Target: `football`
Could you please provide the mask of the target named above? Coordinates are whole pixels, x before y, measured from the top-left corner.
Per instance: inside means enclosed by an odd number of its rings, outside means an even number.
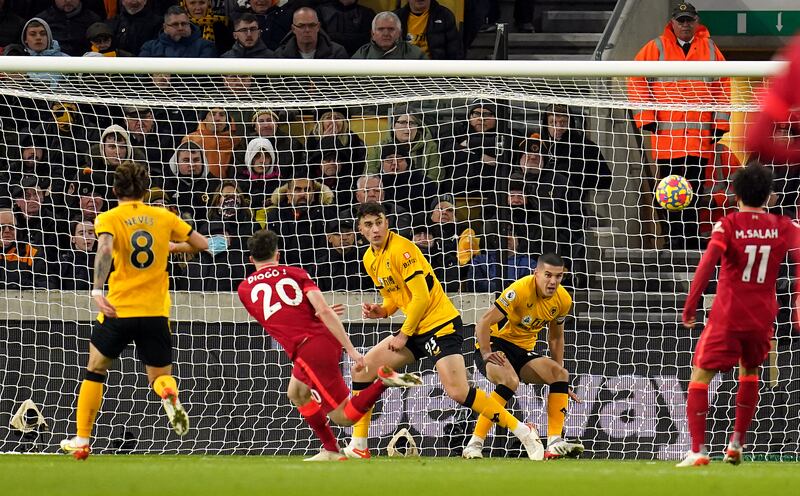
[[[677,175],[671,175],[662,179],[659,183],[655,191],[657,202],[664,208],[671,211],[678,211],[687,207],[691,202],[694,194],[691,185],[684,177]]]

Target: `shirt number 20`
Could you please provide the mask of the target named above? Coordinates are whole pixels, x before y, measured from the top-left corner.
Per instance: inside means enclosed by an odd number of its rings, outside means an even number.
[[[297,306],[302,302],[303,294],[299,286],[296,281],[290,278],[282,278],[275,283],[274,291],[279,300],[272,304],[273,288],[269,283],[260,283],[255,285],[251,290],[250,297],[254,304],[259,300],[259,295],[263,293],[263,319],[266,321],[286,304],[290,306]],[[286,291],[287,286],[293,289],[294,293],[294,297],[289,297]]]

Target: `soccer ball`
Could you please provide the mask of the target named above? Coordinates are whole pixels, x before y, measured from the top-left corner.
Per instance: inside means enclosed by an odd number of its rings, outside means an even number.
[[[691,203],[694,194],[691,185],[684,177],[677,175],[671,175],[662,179],[659,183],[655,192],[658,203],[664,208],[671,211],[678,211],[684,209]]]

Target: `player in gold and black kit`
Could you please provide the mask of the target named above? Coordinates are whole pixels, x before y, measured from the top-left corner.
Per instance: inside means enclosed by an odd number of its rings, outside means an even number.
[[[61,449],[82,459],[88,456],[92,428],[102,400],[103,384],[112,361],[132,342],[136,342],[137,354],[145,365],[150,384],[161,399],[172,426],[177,434],[183,435],[188,431],[189,423],[186,413],[178,400],[178,388],[172,372],[172,347],[169,320],[170,301],[167,263],[170,252],[197,252],[208,248],[207,240],[184,221],[168,210],[147,205],[142,202],[150,182],[146,167],[135,162],[124,162],[116,168],[113,189],[119,201],[119,206],[99,215],[94,223],[98,244],[94,270],[94,287],[91,294],[100,311],[94,324],[90,342],[87,370],[79,392],[76,418],[77,436],[61,441]],[[113,263],[114,269],[108,281],[109,291],[106,297],[103,289]]]
[[[582,444],[568,442],[561,437],[570,396],[577,399],[568,388],[569,373],[563,368],[564,322],[572,305],[572,298],[560,284],[565,272],[563,260],[556,254],[548,253],[539,257],[533,274],[517,280],[502,292],[491,308],[487,310],[476,325],[477,347],[475,357],[476,366],[496,387],[491,396],[503,406],[512,398],[520,382],[549,385],[548,406],[548,441],[545,459],[580,455],[583,451]],[[463,452],[463,458],[482,458],[482,446],[492,424],[480,417],[471,439]],[[547,325],[550,357],[541,356],[533,351],[539,332]]]
[[[399,332],[386,338],[369,351],[365,357],[367,368],[353,372],[353,392],[359,391],[373,382],[379,366],[386,365],[395,369],[411,364],[425,357],[433,358],[440,381],[448,396],[514,433],[521,441],[530,459],[543,460],[544,450],[535,427],[522,423],[481,390],[469,386],[462,351],[463,338],[461,316],[444,292],[429,263],[414,243],[389,230],[385,210],[379,204],[367,203],[359,206],[358,217],[359,230],[370,244],[363,258],[365,268],[383,297],[383,303],[365,303],[362,308],[364,318],[387,318],[401,308],[406,318]],[[355,426],[351,443],[343,450],[350,458],[370,458],[367,437],[371,412],[367,413]]]

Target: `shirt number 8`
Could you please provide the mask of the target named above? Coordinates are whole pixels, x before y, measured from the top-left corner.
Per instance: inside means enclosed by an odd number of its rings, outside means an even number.
[[[144,230],[138,230],[133,233],[131,237],[132,252],[130,258],[131,264],[138,269],[146,269],[154,262],[155,256],[152,250],[153,242],[153,235]]]

